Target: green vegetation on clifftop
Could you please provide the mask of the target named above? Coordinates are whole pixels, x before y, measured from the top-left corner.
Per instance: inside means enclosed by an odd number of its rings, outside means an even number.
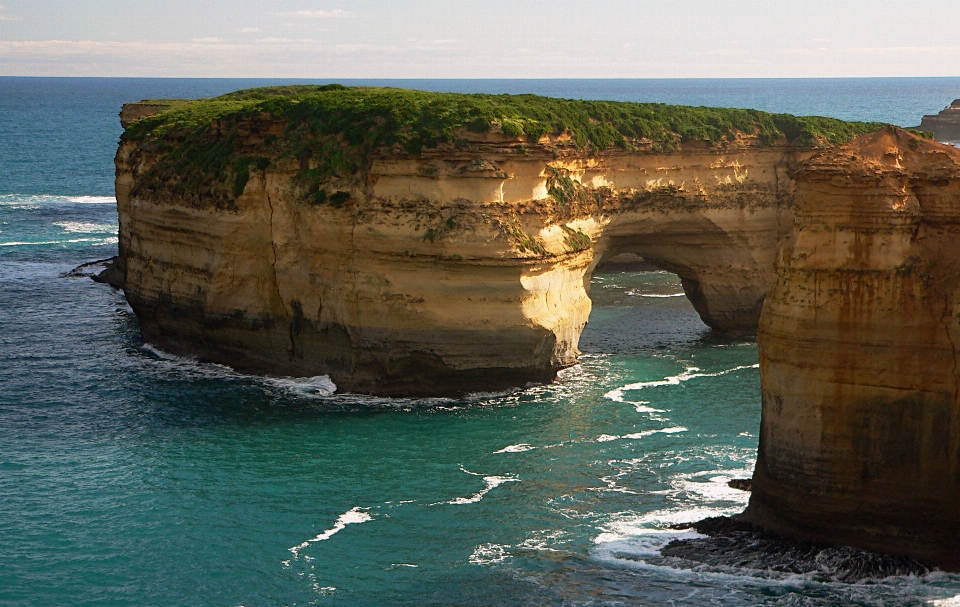
[[[669,151],[687,142],[706,141],[713,145],[731,145],[747,137],[764,146],[781,142],[806,148],[839,144],[882,127],[880,123],[849,122],[823,117],[798,117],[752,110],[678,106],[652,103],[570,100],[535,96],[438,93],[387,88],[333,86],[286,86],[245,90],[210,99],[170,102],[172,107],[129,126],[122,138],[164,155],[150,173],[144,187],[206,197],[213,195],[227,205],[242,191],[252,166],[263,168],[277,158],[296,158],[302,168],[298,181],[308,199],[318,203],[331,200],[324,187],[330,179],[344,181],[357,174],[377,150],[416,154],[427,148],[466,146],[463,134],[496,131],[520,139],[519,154],[540,143],[543,136],[570,135],[570,146],[592,152],[607,149]],[[266,136],[254,150],[243,140],[254,123],[283,122],[284,134]],[[544,145],[556,148],[556,139]]]

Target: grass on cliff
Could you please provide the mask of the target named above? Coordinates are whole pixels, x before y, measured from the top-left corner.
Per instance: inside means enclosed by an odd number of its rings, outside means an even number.
[[[765,146],[781,142],[800,147],[821,147],[842,143],[883,126],[879,123],[848,122],[824,117],[801,117],[744,109],[677,106],[663,104],[559,99],[532,95],[453,94],[386,88],[352,87],[334,85],[280,86],[239,91],[211,99],[172,102],[171,108],[129,126],[122,138],[149,145],[165,155],[152,172],[155,180],[182,192],[203,190],[217,182],[222,199],[241,193],[251,166],[283,156],[298,158],[304,168],[300,180],[306,194],[319,203],[329,199],[321,186],[328,178],[355,175],[376,150],[389,149],[414,154],[446,144],[461,146],[463,131],[482,133],[494,129],[525,140],[524,152],[544,135],[569,135],[575,147],[593,152],[609,148],[671,151],[685,142],[706,141],[718,146],[747,135]],[[286,123],[282,137],[265,140],[261,150],[242,149],[237,125],[264,117]]]

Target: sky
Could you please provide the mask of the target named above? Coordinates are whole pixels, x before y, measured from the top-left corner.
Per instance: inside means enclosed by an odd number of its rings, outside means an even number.
[[[0,76],[109,76],[339,78],[659,78],[960,76],[960,0],[552,0],[234,0],[0,0]]]

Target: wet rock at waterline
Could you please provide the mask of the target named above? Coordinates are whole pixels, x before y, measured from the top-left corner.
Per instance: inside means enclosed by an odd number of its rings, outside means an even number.
[[[853,583],[871,579],[881,579],[891,576],[922,575],[930,571],[929,567],[918,561],[907,557],[878,554],[849,547],[795,540],[773,534],[736,517],[717,517],[703,520],[689,526],[678,526],[678,528],[691,528],[707,537],[702,538],[675,540],[660,550],[660,554],[714,567],[772,571],[793,574],[809,574],[816,579]]]
[[[777,279],[764,305],[759,332],[763,408],[758,458],[747,517],[753,523],[783,535],[910,557],[943,568],[960,570],[960,355],[960,150],[890,127],[809,159],[796,173],[796,224],[792,246],[785,250],[777,266]]]

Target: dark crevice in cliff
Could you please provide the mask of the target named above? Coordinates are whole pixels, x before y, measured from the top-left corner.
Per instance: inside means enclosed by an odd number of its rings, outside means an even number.
[[[268,204],[269,212],[269,216],[271,256],[270,260],[272,272],[274,294],[283,309],[284,316],[287,316],[287,306],[283,299],[279,285],[279,281],[277,273],[277,240],[275,236],[275,226],[274,221],[275,211],[273,202],[268,189],[264,187],[264,193]],[[296,352],[294,319],[290,319],[289,334],[290,344],[289,353],[291,359],[295,358]]]

